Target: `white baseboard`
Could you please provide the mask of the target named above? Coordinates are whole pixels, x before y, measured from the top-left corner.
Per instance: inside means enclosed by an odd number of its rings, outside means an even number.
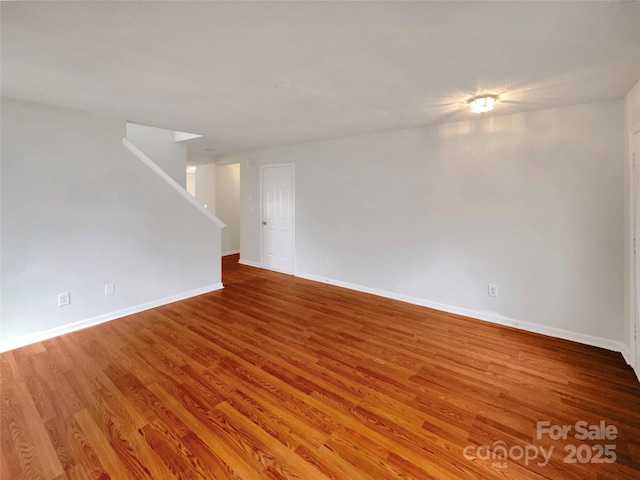
[[[245,260],[241,258],[238,262],[239,264],[249,266],[258,268],[262,268],[262,265],[259,263],[251,261]]]
[[[620,351],[625,361],[628,365],[632,366],[631,356],[630,351],[627,345],[622,342],[621,343],[621,349]]]
[[[240,253],[240,252],[239,248],[238,250],[233,250],[227,251],[222,253],[222,256],[225,256],[232,255]]]
[[[622,352],[625,347],[623,342],[613,340],[570,331],[548,326],[518,320],[503,316],[495,312],[487,311],[480,311],[458,307],[377,289],[337,280],[329,279],[316,275],[296,272],[296,276],[310,280],[329,284],[357,291],[427,307],[437,310],[464,316],[493,323],[512,327],[531,332],[572,341],[613,351]]]
[[[98,316],[61,326],[12,339],[0,342],[0,352],[4,352],[49,339],[60,335],[69,333],[104,323],[113,320],[137,313],[171,303],[218,290],[224,288],[222,283],[217,283],[172,296]]]
[[[634,363],[632,359],[631,351],[628,345],[622,342],[622,346],[621,353],[626,363],[631,367],[635,374],[639,382],[640,382],[640,364],[637,369],[634,367]]]

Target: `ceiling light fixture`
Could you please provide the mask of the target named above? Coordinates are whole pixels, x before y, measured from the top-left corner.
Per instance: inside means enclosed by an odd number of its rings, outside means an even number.
[[[280,83],[276,85],[275,88],[280,91],[286,91],[291,90],[295,87],[291,84],[287,83]]]
[[[496,101],[497,101],[498,97],[497,95],[484,95],[475,97],[468,101],[470,111],[474,113],[484,113],[492,110]]]

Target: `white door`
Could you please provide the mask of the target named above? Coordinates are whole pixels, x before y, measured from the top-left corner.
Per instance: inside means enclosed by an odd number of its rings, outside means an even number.
[[[633,137],[633,152],[635,168],[633,168],[633,185],[635,198],[634,201],[634,221],[635,219],[634,233],[635,241],[634,250],[635,288],[635,298],[634,329],[631,333],[632,337],[632,342],[635,341],[635,359],[631,359],[633,364],[635,362],[634,368],[637,376],[640,380],[640,261],[640,196],[640,132],[636,132]]]
[[[262,261],[264,268],[292,274],[294,270],[294,165],[278,165],[276,166],[265,166],[261,167],[262,187]]]

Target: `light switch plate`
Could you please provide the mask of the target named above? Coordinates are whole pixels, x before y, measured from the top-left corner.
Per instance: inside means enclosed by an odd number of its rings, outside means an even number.
[[[58,294],[58,306],[60,307],[65,306],[70,304],[70,294],[69,292],[66,292]]]

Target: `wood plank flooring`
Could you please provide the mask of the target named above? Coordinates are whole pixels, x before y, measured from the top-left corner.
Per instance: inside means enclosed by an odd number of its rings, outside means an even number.
[[[121,479],[345,479],[640,479],[640,385],[620,354],[499,326],[237,264],[237,255],[224,259],[225,289],[1,354],[0,478],[4,480]],[[578,421],[616,426],[616,439],[576,439]],[[572,426],[566,440],[536,435],[537,421]],[[553,452],[545,466],[542,453]]]

